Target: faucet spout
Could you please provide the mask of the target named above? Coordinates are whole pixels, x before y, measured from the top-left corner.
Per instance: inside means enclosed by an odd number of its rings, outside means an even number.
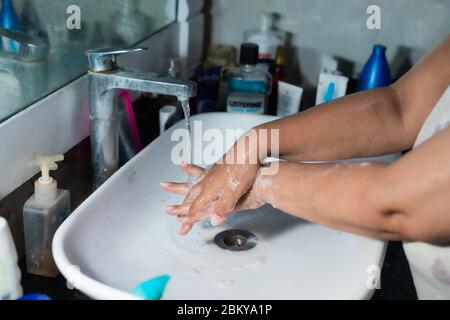
[[[197,83],[163,76],[154,73],[118,67],[116,56],[128,52],[142,51],[142,49],[114,50],[104,50],[87,52],[89,69],[90,104],[91,114],[91,143],[93,174],[93,186],[96,190],[119,169],[119,144],[117,98],[117,90],[122,89],[174,96],[183,101],[196,96],[197,90]]]
[[[197,87],[195,82],[187,80],[181,80],[174,78],[159,75],[159,74],[147,72],[143,72],[138,70],[126,69],[121,68],[114,72],[110,73],[100,73],[97,75],[100,79],[103,77],[107,83],[105,90],[118,89],[125,89],[135,91],[152,93],[177,97],[181,99],[188,99],[196,96]]]

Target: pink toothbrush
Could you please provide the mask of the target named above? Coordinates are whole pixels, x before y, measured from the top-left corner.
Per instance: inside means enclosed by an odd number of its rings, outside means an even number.
[[[129,122],[130,126],[131,135],[136,153],[139,153],[143,149],[141,141],[134,111],[131,98],[129,92],[126,90],[120,90],[119,93],[119,97],[122,98],[128,117]]]

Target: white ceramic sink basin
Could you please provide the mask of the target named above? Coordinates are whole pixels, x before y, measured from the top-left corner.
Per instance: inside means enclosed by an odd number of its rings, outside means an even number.
[[[58,230],[53,243],[55,260],[63,275],[82,292],[95,299],[136,299],[129,292],[141,282],[166,273],[172,277],[162,299],[369,299],[373,292],[367,286],[369,275],[367,271],[371,265],[382,266],[386,246],[384,242],[336,231],[295,218],[267,206],[255,211],[235,215],[223,226],[214,229],[205,223],[197,225],[187,237],[178,236],[178,222],[163,212],[164,205],[181,202],[180,197],[162,192],[159,187],[160,181],[186,181],[186,177],[170,159],[172,148],[175,144],[170,138],[174,128],[166,133],[118,172],[76,210]],[[204,129],[248,128],[275,119],[267,116],[228,114],[207,114],[194,117],[194,121],[202,121]],[[217,233],[228,229],[239,229],[252,232],[258,239],[256,247],[246,252],[233,252],[219,248],[213,240]],[[380,160],[390,161],[393,157],[387,157]],[[176,128],[184,127],[184,123],[179,123]]]

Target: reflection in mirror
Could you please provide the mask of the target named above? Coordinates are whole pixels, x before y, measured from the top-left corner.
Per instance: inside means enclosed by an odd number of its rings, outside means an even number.
[[[84,52],[89,49],[104,47],[126,47],[136,44],[175,20],[176,10],[176,0],[18,0],[2,0],[0,14],[0,123],[40,99],[86,73],[86,62]]]

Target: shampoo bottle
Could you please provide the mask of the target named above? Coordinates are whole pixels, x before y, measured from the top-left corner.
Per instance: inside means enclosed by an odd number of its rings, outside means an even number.
[[[391,76],[390,68],[386,56],[386,47],[379,45],[375,45],[372,54],[366,64],[360,76],[360,79],[358,83],[358,91],[368,90],[372,89],[386,86],[390,85],[392,81]]]
[[[14,300],[22,296],[22,289],[20,284],[21,274],[17,264],[18,260],[17,254],[11,233],[5,218],[0,217],[0,300]]]
[[[25,203],[23,213],[27,270],[31,274],[49,277],[56,277],[59,273],[54,261],[52,253],[52,241],[55,233],[58,228],[70,213],[70,195],[68,191],[58,189],[56,180],[50,177],[49,172],[58,168],[57,163],[65,158],[61,155],[55,156],[39,156],[32,163],[40,167],[42,175],[35,183],[35,194]]]
[[[260,62],[264,62],[273,61],[276,56],[278,46],[284,46],[286,42],[287,36],[286,32],[282,31],[275,30],[273,27],[274,19],[274,15],[269,13],[265,13],[261,15],[261,26],[259,30],[249,30],[244,32],[244,41],[257,44],[259,48],[259,58]]]

